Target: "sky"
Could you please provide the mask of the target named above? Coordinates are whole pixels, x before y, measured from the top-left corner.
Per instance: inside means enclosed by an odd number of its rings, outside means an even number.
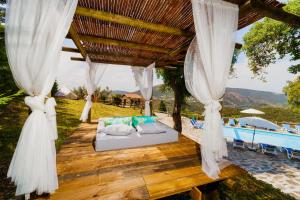
[[[267,68],[265,77],[266,81],[265,82],[256,77],[255,79],[248,67],[248,60],[244,53],[241,53],[238,58],[236,65],[235,63],[236,75],[234,78],[230,78],[227,83],[227,87],[240,88],[252,89],[256,90],[269,91],[277,93],[282,93],[282,88],[286,85],[287,81],[291,81],[295,79],[297,75],[290,74],[287,70],[290,65],[300,63],[300,60],[296,62],[291,62],[288,57],[278,61],[274,64],[272,64]],[[59,74],[57,78],[59,84],[61,88],[65,88],[72,89],[76,87],[85,85],[84,75],[87,65],[85,62],[75,61],[71,61],[69,57],[80,57],[80,54],[66,52],[62,52],[62,56],[59,68]],[[131,70],[129,66],[115,65],[109,65],[99,85],[103,88],[108,87],[112,90],[123,90],[132,92],[138,90],[138,89],[133,78]],[[250,25],[238,31],[236,37],[236,42],[243,44],[243,35],[250,29]],[[163,82],[161,79],[157,78],[156,73],[154,73],[154,85],[162,84]],[[68,39],[66,39],[63,46],[75,47],[72,41]]]

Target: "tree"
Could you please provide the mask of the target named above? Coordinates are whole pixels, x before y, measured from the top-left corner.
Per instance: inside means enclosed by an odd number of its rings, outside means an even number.
[[[51,90],[51,97],[54,97],[56,93],[57,93],[59,89],[58,90],[58,85],[56,81],[55,81],[53,86]]]
[[[236,77],[234,64],[236,63],[239,55],[241,51],[238,49],[234,49],[233,58],[232,56],[232,61],[230,69],[230,77]]]
[[[78,99],[85,99],[85,98],[87,95],[87,91],[85,87],[81,86],[80,87],[73,89],[72,92],[76,95]]]
[[[104,88],[106,89],[101,90],[100,95],[100,100],[103,101],[107,101],[109,97],[110,97],[112,92],[109,88],[109,87]]]
[[[14,94],[19,90],[15,84],[14,79],[11,72],[8,61],[6,53],[5,44],[5,40],[4,36],[5,30],[3,25],[0,25],[0,92],[1,90],[0,96],[9,96]]]
[[[178,66],[176,70],[164,69],[158,69],[157,72],[158,76],[163,78],[164,84],[162,88],[161,89],[165,91],[171,89],[173,90],[174,94],[174,102],[173,111],[172,115],[174,123],[174,129],[178,131],[178,132],[182,132],[181,113],[181,107],[185,102],[186,97],[190,96],[185,86],[184,74],[182,66]]]
[[[271,64],[276,62],[277,58],[281,59],[289,54],[291,62],[300,59],[300,27],[293,27],[285,23],[268,18],[264,18],[263,20],[255,23],[248,33],[245,34],[244,38],[244,44],[242,49],[246,54],[249,60],[249,66],[253,73],[263,78],[264,70],[267,67]],[[300,0],[289,0],[287,4],[283,9],[286,11],[294,14],[300,16]],[[289,71],[295,74],[300,72],[300,63],[289,67]]]
[[[19,89],[16,85],[9,65],[6,53],[5,44],[5,40],[4,33],[5,35],[5,30],[3,25],[0,25],[0,107],[2,107],[8,105],[10,101],[11,101],[17,97],[20,96],[24,95],[24,92],[20,90]],[[3,17],[3,13],[1,9],[0,14],[1,19]]]
[[[122,102],[122,95],[120,94],[113,94],[112,97],[112,104],[116,106],[120,106]]]
[[[161,99],[159,106],[159,111],[162,112],[166,112],[167,110],[165,102],[162,100]]]
[[[285,94],[286,94],[288,98],[288,102],[289,104],[294,110],[299,111],[300,111],[300,75],[295,81],[291,82],[288,83],[287,86],[285,86],[283,90]]]
[[[96,102],[100,101],[101,99],[101,87],[97,87],[93,94],[93,101]]]
[[[3,4],[3,2],[1,2],[1,0],[0,1],[0,21],[1,23],[5,23],[5,19],[6,5]]]

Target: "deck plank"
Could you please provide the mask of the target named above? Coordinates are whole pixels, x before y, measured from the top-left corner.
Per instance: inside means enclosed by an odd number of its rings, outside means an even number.
[[[70,138],[62,147],[60,151],[57,155],[57,165],[59,181],[59,188],[55,193],[50,196],[50,199],[70,199],[74,200],[89,199],[155,199],[190,190],[194,187],[215,181],[207,177],[201,169],[201,162],[197,155],[197,144],[184,136],[180,136],[179,142],[166,144],[127,149],[102,152],[95,152],[92,143],[96,133],[97,124],[81,124],[80,128],[74,132]],[[219,180],[236,175],[244,172],[239,168],[231,165],[223,170]]]

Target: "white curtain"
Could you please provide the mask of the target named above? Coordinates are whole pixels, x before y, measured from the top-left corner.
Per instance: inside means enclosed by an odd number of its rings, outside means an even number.
[[[150,105],[150,101],[152,96],[153,82],[153,70],[155,66],[155,63],[152,63],[152,64],[145,68],[141,67],[132,67],[132,71],[134,76],[135,81],[139,88],[141,93],[145,100],[145,110],[144,115],[149,116],[151,115]]]
[[[189,92],[198,100],[205,105],[205,121],[203,133],[199,139],[199,143],[201,144],[202,164],[203,171],[209,176],[213,178],[217,178],[220,171],[219,165],[223,157],[227,155],[227,149],[225,140],[223,136],[221,116],[219,112],[222,108],[219,102],[224,94],[226,82],[228,77],[235,44],[234,38],[238,23],[238,6],[221,0],[192,0],[193,15],[196,33],[196,37],[191,43],[186,56],[184,67],[184,73],[186,86]]]
[[[86,59],[87,64],[88,62],[88,66],[86,69],[86,75],[85,73],[87,91],[88,95],[86,98],[86,103],[83,110],[81,115],[80,120],[84,122],[88,119],[88,114],[92,106],[92,96],[95,91],[99,85],[102,78],[107,68],[107,65],[105,64],[99,63],[95,63],[91,62],[90,58],[88,56]]]
[[[57,137],[56,125],[55,100],[51,98],[45,101],[46,97],[49,93],[54,83],[57,70],[57,65],[64,39],[69,29],[77,4],[77,0],[8,0],[7,3],[5,35],[7,55],[12,73],[15,81],[19,88],[24,90],[29,95],[25,99],[25,103],[31,108],[32,112],[27,119],[24,125],[7,174],[17,186],[16,195],[26,194],[26,198],[29,198],[29,193],[35,191],[39,194],[44,193],[52,193],[57,189],[58,185],[56,167],[56,159],[55,140]]]

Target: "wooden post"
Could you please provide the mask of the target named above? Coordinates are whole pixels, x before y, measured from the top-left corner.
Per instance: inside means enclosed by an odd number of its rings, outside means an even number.
[[[193,200],[202,200],[202,193],[197,187],[193,187],[190,193],[190,195],[192,199]]]
[[[88,116],[87,123],[91,123],[91,115],[92,107],[89,111]]]
[[[92,112],[92,106],[91,109],[89,111],[88,116],[87,123],[91,123],[92,117],[91,118]],[[94,95],[91,96],[91,100],[94,104],[95,101],[94,100]]]
[[[197,189],[200,190],[200,191],[202,195],[202,199],[200,200],[212,200],[210,199],[216,200],[220,200],[220,197],[218,189],[219,187],[219,182],[214,182],[204,185],[199,186]]]

